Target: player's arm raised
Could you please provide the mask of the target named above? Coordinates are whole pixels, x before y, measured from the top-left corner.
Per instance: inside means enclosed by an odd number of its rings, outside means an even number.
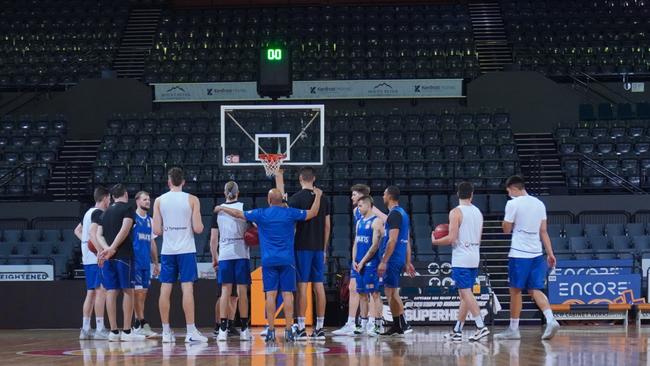
[[[311,207],[307,212],[306,221],[310,220],[318,215],[318,214],[320,207],[320,203],[322,195],[322,190],[318,188],[314,188],[315,198],[313,203]]]
[[[197,197],[192,195],[190,198],[190,202],[192,209],[192,227],[195,234],[200,234],[204,231],[204,226],[201,218],[200,203]]]
[[[382,223],[385,223],[387,218],[387,215],[376,206],[373,206],[372,211],[375,216],[377,216],[377,218],[381,220]]]
[[[547,256],[547,261],[550,268],[554,268],[556,264],[556,258],[555,258],[551,242],[547,230],[547,220],[542,220],[540,227],[540,238],[542,242],[546,252]]]
[[[162,216],[160,210],[160,202],[158,197],[154,202],[153,228],[153,234],[159,236],[163,235],[163,227]]]
[[[284,169],[280,168],[275,175],[275,179],[276,187],[281,193],[284,198],[285,192],[286,194],[284,187],[285,186],[284,181]]]
[[[246,220],[246,218],[243,211],[227,207],[220,206],[216,206],[214,209],[214,213],[224,212],[224,213],[229,215],[235,218]]]
[[[438,239],[432,239],[432,245],[451,245],[456,242],[458,238],[459,228],[462,218],[462,213],[458,208],[454,208],[454,209],[450,211],[449,218],[449,231],[448,235],[442,238]]]

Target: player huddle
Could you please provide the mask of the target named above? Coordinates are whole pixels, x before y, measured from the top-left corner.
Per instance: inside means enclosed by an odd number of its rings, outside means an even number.
[[[194,325],[194,306],[193,283],[198,277],[194,235],[203,231],[198,198],[182,191],[184,183],[182,170],[173,167],[168,174],[169,191],[155,200],[152,219],[147,213],[150,208],[150,197],[145,191],[136,195],[136,210],[129,204],[126,189],[119,184],[108,190],[101,188],[95,190],[95,206],[88,210],[75,232],[81,241],[87,288],[80,339],[107,339],[111,341],[135,341],[155,336],[144,317],[144,304],[151,275],[151,264],[161,283],[159,304],[163,343],[174,342],[175,336],[169,325],[170,298],[173,283],[180,282],[187,330],[184,342],[208,342]],[[313,168],[305,167],[299,173],[300,191],[285,200],[283,171],[276,174],[276,188],[269,191],[267,198],[269,207],[250,210],[238,200],[240,192],[237,183],[229,182],[224,186],[225,203],[215,207],[211,230],[210,247],[221,295],[215,307],[216,318],[215,337],[219,342],[235,334],[244,342],[252,339],[248,324],[249,307],[247,294],[250,283],[250,250],[244,239],[247,230],[254,224],[258,229],[268,325],[262,334],[268,344],[276,340],[274,321],[277,310],[278,294],[282,295],[286,323],[284,341],[325,339],[324,323],[326,299],[323,285],[331,223],[329,204],[322,191],[314,186],[316,178]],[[389,211],[387,215],[374,206],[369,187],[355,184],[352,189],[355,238],[353,242],[350,287],[350,305],[347,323],[333,335],[401,336],[412,331],[404,315],[404,307],[399,292],[400,278],[404,272],[415,275],[411,259],[409,216],[399,204],[400,189],[391,185],[383,192],[383,202]],[[547,318],[547,328],[542,339],[552,338],[559,326],[542,291],[547,268],[543,258],[542,243],[546,250],[549,265],[554,267],[555,261],[546,229],[546,215],[543,202],[526,194],[523,180],[515,175],[505,184],[512,199],[506,206],[503,228],[506,233],[513,232],[509,261],[511,327],[494,338],[517,339],[522,289],[527,289]],[[461,299],[458,320],[448,339],[461,342],[463,324],[469,312],[478,329],[469,339],[476,342],[490,333],[483,321],[472,288],[478,274],[483,215],[472,203],[473,186],[465,181],[458,186],[459,205],[449,213],[449,233],[442,238],[432,238],[434,245],[452,245],[452,275]],[[316,320],[312,334],[307,335],[305,324],[309,283],[314,290],[316,301]],[[390,329],[384,330],[381,291],[386,295],[393,320]],[[122,291],[123,326],[121,332],[116,320],[117,296]],[[163,240],[159,267],[154,236],[162,236]],[[234,330],[234,318],[238,307],[242,329]],[[94,307],[97,324],[96,332],[92,333],[90,322]],[[104,329],[104,300],[111,330]],[[361,322],[357,323],[356,314],[360,307]],[[131,326],[135,310],[135,325]]]

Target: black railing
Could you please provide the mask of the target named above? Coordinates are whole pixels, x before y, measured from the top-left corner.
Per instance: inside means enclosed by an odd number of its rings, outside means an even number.
[[[614,171],[601,164],[597,161],[585,154],[577,152],[579,153],[568,154],[563,156],[564,160],[568,160],[572,158],[578,161],[578,175],[571,177],[579,179],[575,185],[569,182],[569,188],[586,188],[590,189],[599,188],[610,188],[612,187],[583,186],[583,179],[589,177],[593,177],[593,175],[584,175],[585,166],[617,186],[624,189],[633,194],[648,194],[645,190],[641,188],[646,179],[646,171],[642,168],[640,160],[637,160],[637,165],[636,169],[639,174],[640,181],[639,185],[634,184]]]

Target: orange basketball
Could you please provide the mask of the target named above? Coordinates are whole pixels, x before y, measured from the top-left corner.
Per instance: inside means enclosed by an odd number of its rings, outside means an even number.
[[[89,239],[88,244],[88,249],[93,253],[97,254],[97,250],[93,243]]]
[[[435,227],[435,228],[432,233],[432,237],[435,239],[440,239],[448,235],[449,233],[449,225],[447,224],[440,224]]]
[[[257,227],[253,226],[252,226],[245,232],[244,237],[245,244],[249,245],[250,246],[255,246],[259,245],[259,236]]]

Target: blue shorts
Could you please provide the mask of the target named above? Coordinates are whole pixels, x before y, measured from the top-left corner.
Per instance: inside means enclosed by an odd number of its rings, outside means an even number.
[[[305,283],[309,282],[316,283],[320,283],[324,282],[324,251],[318,250],[298,250],[296,253],[296,266],[298,282]]]
[[[159,278],[161,283],[174,283],[178,281],[182,283],[196,281],[198,278],[197,262],[195,253],[183,253],[185,254],[165,255],[161,255],[161,269]]]
[[[233,260],[227,260],[219,261],[218,272],[218,283],[224,284],[247,285],[251,285],[250,264],[250,259],[235,259]]]
[[[547,272],[547,266],[544,254],[533,258],[519,258],[509,257],[508,269],[509,281],[509,287],[512,288],[532,290],[533,289],[544,289]]]
[[[292,292],[296,291],[296,268],[292,265],[282,265],[280,266],[270,266],[262,267],[263,284],[265,292],[271,291],[288,292]]]
[[[148,289],[150,285],[151,281],[151,273],[150,268],[136,268],[135,273],[134,285],[135,289]]]
[[[357,271],[352,268],[350,274],[350,279],[354,279],[358,284],[360,276],[360,275]]]
[[[101,272],[97,264],[93,264],[89,265],[84,265],[84,269],[86,282],[86,286],[87,290],[94,290],[98,288],[102,285],[102,279]]]
[[[451,276],[455,283],[455,287],[458,289],[469,289],[473,288],[476,279],[478,275],[478,268],[470,268],[456,267],[452,267],[452,272]]]
[[[388,288],[399,288],[400,278],[403,272],[404,266],[403,264],[398,265],[396,264],[392,264],[389,262],[386,267],[386,271],[382,279],[383,285]]]
[[[374,266],[367,266],[363,268],[363,269],[357,280],[357,292],[365,294],[367,293],[378,292],[380,291],[380,283],[379,278],[377,272],[377,268]]]
[[[104,262],[101,272],[102,272],[103,284],[107,290],[126,289],[134,289],[135,270],[135,266],[132,260],[128,259],[111,259]]]

